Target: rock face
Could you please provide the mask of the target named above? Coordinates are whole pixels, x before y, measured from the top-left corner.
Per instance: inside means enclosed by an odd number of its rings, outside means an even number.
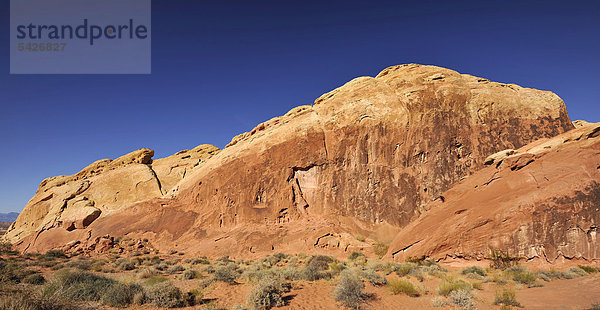
[[[172,188],[164,198],[147,200],[99,218],[88,226],[86,238],[95,239],[107,234],[137,236],[153,240],[157,248],[173,247],[216,255],[245,255],[267,251],[362,248],[370,245],[351,236],[358,234],[385,241],[421,214],[425,206],[457,182],[480,168],[489,155],[505,149],[517,149],[540,138],[552,137],[573,128],[561,98],[550,92],[530,89],[511,84],[498,83],[437,67],[412,64],[387,68],[376,77],[360,77],[318,98],[312,106],[299,106],[285,115],[260,124],[253,131],[236,136],[225,149],[185,175],[184,179],[175,184],[177,178],[164,182]],[[59,245],[81,237],[63,228],[46,233],[36,250]],[[149,183],[147,191],[166,193],[161,176],[172,170],[160,168],[157,160],[155,170],[162,184]],[[30,210],[45,217],[49,212],[39,206]],[[13,234],[13,240],[26,237]],[[26,225],[16,224],[14,230]]]
[[[489,166],[460,182],[443,194],[440,199],[426,206],[427,212],[406,227],[397,235],[387,254],[397,260],[425,256],[436,259],[457,258],[478,259],[489,257],[491,250],[498,249],[509,252],[512,256],[552,263],[575,258],[590,260],[600,260],[600,242],[596,239],[600,222],[600,123],[588,124],[551,139],[542,139],[517,150],[504,151],[490,157],[488,161]]]
[[[53,229],[63,229],[69,232],[86,228],[98,218],[127,207],[137,202],[160,196],[173,188],[174,184],[185,177],[186,172],[202,164],[210,157],[218,152],[218,148],[210,145],[202,145],[194,149],[183,151],[169,157],[153,161],[154,150],[146,149],[138,150],[113,160],[106,159],[95,162],[74,175],[53,177],[42,181],[35,195],[29,202],[6,234],[6,238],[18,244],[25,241],[24,250],[35,243],[35,239]]]

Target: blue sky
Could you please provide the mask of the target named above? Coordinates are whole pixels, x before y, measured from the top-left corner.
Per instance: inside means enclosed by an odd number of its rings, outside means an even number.
[[[152,1],[152,75],[9,75],[9,48],[0,49],[0,142],[0,212],[20,211],[45,177],[75,173],[96,159],[116,157],[142,147],[154,148],[157,159],[206,142],[223,148],[233,136],[252,129],[256,124],[284,113],[295,106],[312,103],[315,98],[357,76],[374,75],[388,66],[406,63],[434,64],[497,81],[515,83],[523,86],[553,91],[564,99],[572,119],[600,120],[598,100],[600,96],[600,1],[408,1],[404,2],[298,1],[296,5],[288,1]],[[9,3],[4,0],[0,12],[0,40],[9,45]]]

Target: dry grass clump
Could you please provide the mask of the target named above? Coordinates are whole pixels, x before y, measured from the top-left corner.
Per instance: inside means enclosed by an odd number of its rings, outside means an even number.
[[[393,279],[388,281],[388,286],[392,294],[404,294],[411,297],[417,297],[421,295],[420,291],[415,284],[413,284],[410,280],[400,279]]]
[[[384,256],[387,252],[389,248],[389,246],[388,245],[381,242],[379,242],[373,245],[373,249],[376,255],[380,258]]]
[[[457,279],[455,279],[451,277],[447,277],[442,280],[442,281],[439,286],[439,294],[441,295],[448,296],[451,292],[459,290],[471,291],[472,287],[470,283],[463,280]]]

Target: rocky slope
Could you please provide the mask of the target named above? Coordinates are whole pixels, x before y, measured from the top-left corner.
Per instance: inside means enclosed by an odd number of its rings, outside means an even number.
[[[184,178],[187,172],[201,165],[209,158],[220,151],[216,147],[209,145],[201,145],[192,150],[186,150],[166,158],[153,160],[154,151],[147,149],[138,150],[113,160],[107,159],[96,161],[75,175],[53,177],[42,181],[34,196],[25,207],[23,211],[9,229],[5,237],[14,242],[25,239],[24,250],[34,243],[38,236],[54,229],[69,231],[85,229],[98,218],[127,207],[135,203],[163,195],[172,189],[176,183]]]
[[[596,239],[600,222],[600,123],[592,124],[579,122],[578,128],[550,139],[542,139],[517,150],[506,150],[490,156],[487,160],[488,167],[463,180],[441,195],[438,200],[426,206],[427,211],[400,232],[391,245],[388,255],[397,260],[424,256],[440,259],[462,258],[479,259],[488,257],[493,249],[508,251],[511,256],[551,263],[568,259],[600,260],[600,242]]]
[[[171,181],[167,189],[149,181],[146,198],[162,196],[125,207],[140,197],[133,195],[127,202],[109,209],[118,211],[103,216],[89,225],[74,224],[85,229],[68,230],[69,225],[58,225],[50,214],[56,214],[61,204],[43,204],[44,195],[38,193],[9,235],[22,249],[41,250],[60,246],[73,240],[82,240],[81,247],[89,246],[105,235],[148,238],[159,248],[182,248],[187,251],[218,255],[247,255],[268,251],[308,251],[323,248],[345,250],[370,246],[353,236],[359,234],[385,241],[421,214],[425,206],[457,182],[481,168],[487,156],[504,149],[517,149],[539,138],[552,137],[573,128],[561,98],[550,92],[525,88],[512,84],[502,84],[437,67],[411,64],[387,68],[376,77],[357,78],[317,99],[313,105],[297,107],[285,115],[260,124],[252,131],[235,137],[228,146],[177,183]],[[28,225],[32,213],[34,218],[45,218],[44,225]],[[33,238],[26,235],[34,231],[43,231]],[[73,184],[72,192],[80,189]],[[61,192],[61,197],[72,196]]]

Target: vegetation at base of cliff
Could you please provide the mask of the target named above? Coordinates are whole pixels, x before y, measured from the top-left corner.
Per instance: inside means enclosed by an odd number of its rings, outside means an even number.
[[[487,302],[507,309],[521,306],[517,299],[517,292],[528,287],[542,286],[546,282],[556,279],[570,279],[597,273],[599,267],[583,265],[562,270],[531,270],[511,259],[502,259],[510,264],[497,264],[498,268],[474,266],[450,271],[425,257],[410,258],[405,264],[374,259],[359,251],[353,252],[342,260],[326,255],[316,255],[275,253],[256,260],[234,260],[226,256],[212,260],[206,257],[185,258],[178,254],[143,254],[112,253],[96,258],[54,250],[41,254],[19,254],[9,245],[2,245],[0,261],[0,309],[79,309],[90,306],[124,308],[134,305],[148,305],[164,308],[194,306],[200,309],[224,309],[220,301],[209,297],[212,292],[223,286],[250,286],[244,305],[235,305],[234,309],[268,309],[285,305],[293,301],[295,294],[291,291],[310,282],[321,281],[333,287],[331,298],[345,308],[356,309],[368,307],[370,296],[366,291],[382,288],[395,295],[404,295],[414,298],[429,298],[432,307],[450,307],[473,310],[478,290],[491,288],[497,290],[494,299]],[[439,278],[435,287],[431,285],[431,279]]]

